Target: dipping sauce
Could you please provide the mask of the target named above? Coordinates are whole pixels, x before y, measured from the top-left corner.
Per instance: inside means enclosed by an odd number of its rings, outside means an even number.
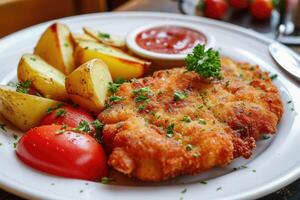
[[[206,44],[207,40],[206,36],[202,33],[195,30],[183,27],[177,26],[159,26],[143,31],[137,35],[136,39],[136,43],[142,48],[154,52],[168,54],[182,54],[190,52],[193,47],[200,43],[201,44]]]

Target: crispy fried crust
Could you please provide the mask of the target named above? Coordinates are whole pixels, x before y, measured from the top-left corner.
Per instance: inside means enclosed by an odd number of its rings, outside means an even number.
[[[202,78],[194,72],[188,72],[183,68],[179,68],[155,72],[152,77],[147,77],[122,85],[116,95],[124,97],[122,101],[115,103],[101,113],[98,117],[105,125],[103,131],[104,138],[109,138],[106,147],[110,154],[108,164],[122,173],[147,181],[162,181],[183,174],[195,174],[209,169],[215,166],[222,166],[228,164],[235,158],[241,156],[249,159],[255,146],[255,142],[265,133],[275,133],[277,124],[282,116],[283,108],[277,89],[272,83],[266,72],[261,72],[257,66],[252,67],[248,64],[236,63],[227,58],[222,58],[222,78],[218,80],[208,80]],[[137,93],[133,95],[133,91],[147,86],[149,90],[146,95],[149,102],[136,102]],[[187,97],[177,101],[173,98],[175,92],[185,93]],[[173,130],[171,135],[166,133],[169,129]]]

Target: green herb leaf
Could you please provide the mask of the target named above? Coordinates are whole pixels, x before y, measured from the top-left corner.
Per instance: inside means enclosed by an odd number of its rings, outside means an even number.
[[[184,99],[185,98],[189,96],[185,93],[186,92],[177,91],[174,93],[174,101],[178,101]]]
[[[1,130],[6,131],[6,127],[5,129],[6,124],[2,123],[0,123],[0,129],[3,129]]]
[[[59,103],[57,106],[53,107],[49,107],[46,112],[49,114],[50,113],[54,110],[55,110],[62,107],[63,105],[64,107],[64,103]]]
[[[104,33],[99,32],[98,35],[98,37],[108,39],[110,39],[110,34]]]
[[[175,124],[172,124],[168,126],[166,130],[167,134],[165,135],[169,138],[170,138],[174,136],[174,128]]]
[[[92,129],[91,128],[88,122],[84,120],[82,121],[80,121],[79,125],[75,128],[72,130],[84,132],[88,133],[91,132]]]
[[[182,120],[183,121],[187,123],[192,122],[192,118],[191,120],[190,116],[184,116]]]
[[[110,184],[115,182],[116,181],[112,178],[106,177],[102,177],[100,182],[103,184]]]
[[[65,115],[66,113],[67,112],[63,109],[60,109],[56,111],[55,114],[55,118],[57,118]]]
[[[279,76],[276,74],[274,74],[270,76],[270,79],[273,80],[277,78]]]
[[[27,94],[28,93],[32,82],[29,80],[22,82],[17,84],[16,89],[17,92],[23,93]]]
[[[91,122],[91,125],[95,127],[96,129],[100,129],[104,126],[103,123],[101,123],[97,118],[95,121]]]
[[[206,125],[206,121],[202,119],[200,119],[198,120],[199,124]]]
[[[205,45],[200,45],[200,44],[195,47],[194,46],[193,52],[192,54],[188,54],[186,58],[185,57],[186,66],[188,71],[194,71],[205,78],[214,77],[218,77],[220,76],[221,68],[221,63],[220,59],[219,52],[212,49],[211,48],[206,51],[205,50]]]
[[[114,96],[110,96],[109,101],[111,103],[115,102],[119,102],[125,99],[123,97],[112,95]]]

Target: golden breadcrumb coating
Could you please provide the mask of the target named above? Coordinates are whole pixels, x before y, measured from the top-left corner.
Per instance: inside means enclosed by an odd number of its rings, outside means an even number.
[[[208,170],[213,167],[227,165],[235,158],[241,156],[249,159],[255,146],[255,140],[259,140],[262,134],[276,132],[276,127],[283,113],[283,108],[277,88],[272,84],[267,72],[260,71],[258,67],[243,63],[237,63],[227,58],[222,58],[222,77],[217,80],[204,79],[194,72],[187,72],[185,68],[178,68],[167,70],[157,71],[151,77],[147,77],[122,84],[119,90],[115,95],[124,98],[120,101],[115,102],[97,117],[104,123],[103,134],[107,151],[110,152],[108,164],[118,171],[145,181],[160,181],[184,174],[193,174]]]

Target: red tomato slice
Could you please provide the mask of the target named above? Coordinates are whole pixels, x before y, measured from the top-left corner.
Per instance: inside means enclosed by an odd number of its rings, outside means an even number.
[[[212,18],[218,19],[222,19],[225,15],[228,9],[228,4],[226,0],[205,0],[204,3],[204,12],[205,16]]]
[[[57,124],[62,125],[64,124],[68,126],[73,128],[78,127],[81,121],[86,121],[90,123],[94,121],[94,119],[91,114],[81,108],[74,107],[69,105],[65,105],[58,108],[54,109],[47,115],[41,120],[40,125],[46,125]],[[89,127],[92,129],[91,133],[95,132],[94,128],[91,126]]]
[[[36,169],[52,174],[65,177],[89,180],[98,180],[108,175],[108,170],[105,153],[101,145],[91,136],[87,134],[78,133],[67,129],[63,132],[63,126],[59,125],[47,125],[34,128],[28,131],[19,141],[16,151],[18,158],[28,165]]]
[[[270,18],[271,14],[272,14],[273,6],[272,0],[253,0],[253,2],[251,4],[251,13],[254,18],[261,20],[265,20],[269,18]]]

